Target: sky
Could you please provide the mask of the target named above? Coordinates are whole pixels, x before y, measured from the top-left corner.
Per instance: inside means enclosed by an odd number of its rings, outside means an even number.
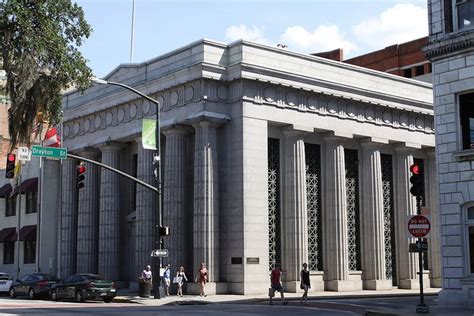
[[[203,38],[209,39],[228,44],[240,39],[248,40],[272,46],[279,44],[286,44],[288,50],[307,54],[344,48],[344,58],[354,57],[395,44],[412,40],[428,35],[427,0],[233,0],[135,0],[135,36],[132,62],[137,63],[143,62]],[[104,77],[122,63],[130,63],[130,49],[133,0],[74,0],[84,10],[86,19],[93,29],[91,36],[85,40],[81,50],[96,77]]]

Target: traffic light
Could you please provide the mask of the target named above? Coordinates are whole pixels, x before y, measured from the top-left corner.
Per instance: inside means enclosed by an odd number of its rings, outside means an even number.
[[[85,176],[84,174],[86,170],[83,160],[77,165],[76,170],[76,188],[78,189],[82,189],[84,186],[84,182]]]
[[[418,197],[423,195],[424,188],[423,181],[423,177],[421,173],[421,169],[419,165],[418,164],[414,164],[410,166],[411,177],[410,178],[410,182],[412,185],[410,189],[410,193],[414,196]]]
[[[16,155],[11,153],[7,155],[7,159],[5,173],[5,177],[8,178],[14,178],[15,174],[15,169]]]

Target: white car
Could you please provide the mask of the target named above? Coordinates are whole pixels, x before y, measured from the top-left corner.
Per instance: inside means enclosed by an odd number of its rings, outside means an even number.
[[[6,273],[0,272],[0,292],[9,292],[11,286],[13,282],[13,278],[9,275]]]

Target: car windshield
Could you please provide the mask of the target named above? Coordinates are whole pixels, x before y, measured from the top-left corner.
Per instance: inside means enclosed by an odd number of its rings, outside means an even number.
[[[58,281],[58,278],[54,276],[47,274],[36,274],[38,275],[34,275],[41,280],[56,281]]]
[[[100,276],[96,275],[85,275],[83,276],[89,280],[94,281],[100,280],[104,280],[105,279]]]

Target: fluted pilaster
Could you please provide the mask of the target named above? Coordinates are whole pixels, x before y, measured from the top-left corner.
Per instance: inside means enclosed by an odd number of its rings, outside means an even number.
[[[97,273],[98,255],[98,233],[99,229],[98,224],[98,213],[99,209],[98,205],[99,191],[98,183],[99,177],[99,168],[95,165],[86,162],[85,165],[86,170],[85,174],[84,187],[79,190],[79,195],[78,199],[79,203],[78,220],[77,251],[77,273]],[[92,150],[81,152],[82,157],[98,161],[99,157],[98,152]]]
[[[397,226],[396,225],[397,254],[397,270],[398,284],[400,288],[419,288],[417,277],[418,267],[418,254],[409,252],[409,243],[417,241],[413,238],[408,238],[407,219],[408,215],[416,215],[416,199],[410,194],[410,181],[409,183],[410,174],[409,167],[413,164],[414,160],[410,149],[405,147],[398,147],[396,150],[396,163],[395,172],[396,178],[395,189],[396,203],[395,214]]]
[[[219,215],[218,202],[218,176],[217,153],[217,124],[205,121],[201,121],[192,125],[195,129],[194,178],[194,220],[193,225],[194,239],[193,264],[196,272],[201,262],[205,262],[209,270],[209,281],[214,282],[218,282],[219,268],[219,247],[218,232],[219,224],[218,219]]]
[[[65,159],[62,163],[62,192],[61,223],[60,231],[61,233],[60,248],[60,267],[58,277],[66,277],[76,272],[76,252],[77,230],[77,207],[76,202],[77,194],[75,185],[76,183],[76,169],[77,161],[72,159]]]
[[[119,221],[120,194],[119,189],[119,175],[102,167],[101,169],[100,197],[99,216],[99,254],[98,273],[109,280],[118,280],[119,276],[119,265],[120,261],[119,254],[119,236],[120,232]],[[120,151],[120,147],[116,145],[108,145],[101,147],[102,155],[102,163],[114,168],[119,168]]]
[[[437,175],[438,175],[436,164],[436,154],[434,149],[427,151],[428,161],[428,172],[424,172],[428,175],[428,181],[424,181],[428,188],[428,197],[426,205],[430,208],[431,232],[428,241],[429,266],[430,270],[431,284],[432,287],[442,287],[442,275],[441,252],[441,246],[440,239],[441,233],[439,207],[438,181]]]
[[[164,259],[174,267],[182,265],[185,266],[187,261],[187,254],[192,251],[191,245],[186,245],[187,236],[188,232],[186,230],[188,219],[186,216],[186,173],[187,165],[186,136],[191,130],[183,125],[165,130],[166,141],[163,194],[163,224],[170,227],[172,237],[168,241],[167,246],[169,250],[169,257]]]
[[[136,219],[135,238],[136,248],[135,269],[138,276],[147,264],[152,264],[150,254],[153,249],[157,249],[158,245],[155,242],[156,209],[156,193],[147,188],[137,184],[136,191]],[[137,139],[138,147],[137,178],[151,185],[155,185],[155,181],[153,175],[153,161],[154,151],[150,150],[144,149],[142,145],[141,139]]]
[[[287,272],[285,278],[286,281],[298,281],[300,278],[300,272],[303,263],[308,262],[308,239],[307,216],[306,177],[305,165],[306,167],[304,137],[306,133],[294,130],[285,130],[285,137],[286,154],[285,165],[285,205],[283,215],[283,230],[284,228],[283,241],[284,249],[283,256],[284,268]]]
[[[364,289],[389,289],[392,285],[392,281],[386,278],[385,252],[383,195],[382,172],[381,167],[380,144],[371,142],[362,142],[363,153],[362,202],[363,206],[361,215],[362,241],[362,265],[364,284]]]
[[[344,287],[340,281],[345,281],[349,279],[348,253],[347,209],[346,196],[345,159],[343,143],[342,139],[335,137],[326,137],[326,150],[325,154],[326,158],[325,177],[325,207],[323,211],[324,227],[323,226],[324,254],[324,262],[325,278],[328,290],[344,290]]]

